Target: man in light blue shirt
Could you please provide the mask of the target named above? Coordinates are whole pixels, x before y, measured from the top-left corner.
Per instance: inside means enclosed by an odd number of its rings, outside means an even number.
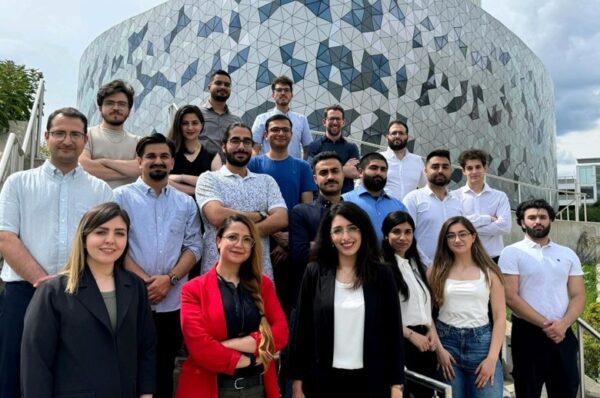
[[[344,200],[352,202],[358,205],[368,213],[380,243],[383,238],[383,234],[381,228],[384,218],[391,212],[396,211],[407,211],[406,207],[397,199],[390,197],[384,190],[387,180],[388,163],[384,156],[377,152],[373,152],[363,156],[360,160],[359,165],[359,173],[361,184],[353,190],[342,195]]]
[[[276,107],[270,111],[257,116],[252,127],[252,138],[255,142],[253,150],[255,154],[265,154],[269,152],[270,147],[265,135],[265,123],[271,117],[277,114],[281,114],[287,116],[290,120],[292,124],[292,135],[288,150],[290,156],[300,159],[307,159],[308,153],[308,146],[313,141],[308,122],[306,116],[290,111],[290,104],[293,97],[293,81],[286,76],[280,76],[273,81],[272,86],[272,96],[276,103]]]
[[[161,134],[156,133],[141,139],[136,148],[137,158],[142,175],[136,182],[118,188],[114,191],[116,200],[129,214],[132,226],[129,236],[129,250],[125,262],[126,268],[139,276],[146,282],[157,333],[157,397],[173,397],[173,377],[174,361],[183,340],[181,332],[179,312],[181,287],[187,280],[187,275],[194,264],[199,260],[201,251],[200,222],[196,205],[190,196],[168,185],[168,176],[174,165],[175,144]]]
[[[75,108],[62,108],[50,114],[44,135],[50,156],[41,167],[15,173],[8,177],[0,194],[0,252],[4,258],[4,265],[1,276],[6,288],[0,296],[0,397],[21,397],[19,386],[20,349],[25,311],[36,288],[62,270],[68,258],[76,229],[83,214],[92,207],[113,200],[112,190],[105,182],[89,174],[78,165],[78,158],[87,142],[87,118]]]

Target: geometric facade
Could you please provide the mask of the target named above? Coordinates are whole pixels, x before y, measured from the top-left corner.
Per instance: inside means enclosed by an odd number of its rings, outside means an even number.
[[[168,107],[172,104],[202,104],[206,99],[207,78],[214,69],[225,69],[232,75],[232,94],[228,102],[230,109],[251,126],[256,115],[272,108],[270,84],[275,76],[286,74],[295,80],[293,110],[306,115],[313,130],[320,130],[324,107],[338,103],[346,109],[346,134],[368,142],[381,143],[389,120],[397,118],[406,119],[410,127],[412,152],[423,155],[436,148],[449,148],[454,161],[462,150],[471,147],[483,148],[491,154],[489,173],[541,186],[556,188],[556,153],[553,85],[544,65],[518,37],[474,3],[466,0],[412,1],[388,0],[234,0],[210,1],[172,0],[108,29],[88,46],[81,58],[77,106],[95,123],[99,121],[94,95],[100,85],[116,78],[127,80],[136,90],[133,112],[127,123],[128,130],[141,135],[168,131]],[[514,184],[502,187],[514,199]],[[454,176],[455,182],[461,178],[458,171]]]

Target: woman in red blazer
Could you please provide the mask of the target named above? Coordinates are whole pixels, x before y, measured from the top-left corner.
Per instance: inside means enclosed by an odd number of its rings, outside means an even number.
[[[235,215],[226,219],[217,234],[217,244],[220,255],[217,264],[207,273],[187,283],[182,289],[181,312],[182,331],[189,356],[183,366],[178,384],[177,398],[205,397],[210,398],[225,397],[235,390],[245,389],[248,397],[280,398],[273,355],[288,343],[288,327],[285,316],[277,298],[273,284],[262,272],[260,236],[251,220],[241,215]]]

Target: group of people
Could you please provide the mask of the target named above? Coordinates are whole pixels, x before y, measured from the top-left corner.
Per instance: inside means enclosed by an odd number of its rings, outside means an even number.
[[[0,397],[173,397],[175,359],[184,346],[186,354],[176,391],[177,397],[375,397],[430,396],[426,387],[406,383],[404,368],[451,383],[454,397],[502,397],[503,377],[500,352],[506,329],[506,304],[512,311],[512,353],[517,397],[539,397],[544,383],[550,397],[574,397],[578,389],[577,344],[570,328],[583,309],[585,297],[581,265],[573,251],[548,239],[555,210],[543,200],[527,200],[516,208],[516,220],[526,235],[523,240],[504,248],[503,237],[512,228],[508,196],[485,183],[489,155],[472,148],[461,153],[458,161],[468,183],[455,191],[448,191],[452,169],[449,151],[441,149],[428,154],[425,161],[408,151],[409,138],[407,121],[392,120],[386,134],[388,149],[359,156],[358,147],[344,138],[345,112],[338,104],[326,108],[323,118],[325,135],[313,141],[306,116],[290,111],[294,82],[282,75],[271,84],[275,109],[258,116],[250,128],[227,108],[232,82],[227,71],[214,71],[208,85],[209,98],[202,106],[186,105],[178,109],[168,135],[155,133],[141,138],[123,129],[133,105],[134,90],[120,79],[100,87],[97,97],[102,123],[88,129],[86,116],[74,108],[62,108],[49,115],[44,136],[51,156],[41,167],[10,175],[0,193],[0,252],[5,260],[1,276],[6,285],[0,299]]]

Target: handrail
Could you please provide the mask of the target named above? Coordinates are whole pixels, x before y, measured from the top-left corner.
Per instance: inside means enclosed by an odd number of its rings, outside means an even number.
[[[584,330],[592,335],[596,340],[600,341],[600,333],[596,330],[584,320],[581,318],[577,318],[576,325],[577,323],[577,337],[579,345],[579,365],[580,387],[578,396],[581,398],[585,398],[585,371],[584,348],[584,341],[583,336]]]
[[[173,124],[175,116],[176,113],[179,108],[178,107],[175,103],[171,103],[168,108],[168,121],[169,119],[168,130],[169,130]]]
[[[410,380],[415,383],[428,387],[432,389],[434,394],[433,397],[438,397],[438,392],[444,393],[443,397],[448,398],[452,398],[452,387],[449,385],[421,374],[410,370],[405,368],[405,373],[407,380]]]
[[[518,203],[522,203],[522,193],[521,188],[524,187],[539,190],[546,192],[549,200],[552,194],[564,193],[570,195],[579,195],[580,199],[585,199],[585,193],[580,193],[562,190],[554,188],[539,186],[529,183],[487,173],[486,178],[506,183],[515,184],[517,187],[517,195]],[[383,150],[387,149],[387,146],[364,141],[348,136],[345,139],[358,145],[371,147],[377,150]],[[325,132],[313,130],[310,133],[317,136],[324,136]],[[587,213],[584,208],[584,221],[587,221]],[[452,168],[460,168],[460,166],[456,164],[452,164]],[[585,207],[585,200],[582,201]],[[578,213],[576,219],[578,222]],[[425,160],[423,156],[420,157]]]

